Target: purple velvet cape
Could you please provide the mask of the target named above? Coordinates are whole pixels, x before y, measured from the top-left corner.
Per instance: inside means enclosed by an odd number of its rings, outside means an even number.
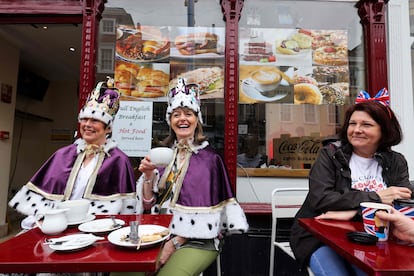
[[[184,178],[179,197],[176,203],[184,206],[199,207],[210,207],[218,204],[226,200],[234,197],[230,181],[226,167],[221,156],[210,146],[207,147],[198,151],[198,153],[193,153],[191,156],[188,169]],[[164,172],[164,169],[159,169],[161,176]]]
[[[128,193],[135,192],[136,188],[134,172],[131,164],[126,154],[118,148],[114,148],[109,151],[110,156],[106,156],[99,170],[92,192],[94,194],[103,196],[121,193]],[[77,144],[72,144],[57,150],[42,166],[31,179],[30,182],[45,192],[53,194],[63,195],[73,166],[77,157]]]

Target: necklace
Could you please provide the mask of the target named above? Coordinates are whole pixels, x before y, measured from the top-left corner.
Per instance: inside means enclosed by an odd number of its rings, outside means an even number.
[[[94,144],[88,144],[85,148],[85,152],[86,156],[90,157],[91,156],[96,156],[94,155],[98,154],[103,151],[103,148],[101,146]]]

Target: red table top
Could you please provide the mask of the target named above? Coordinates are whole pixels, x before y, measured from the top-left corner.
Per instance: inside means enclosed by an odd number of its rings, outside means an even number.
[[[379,242],[375,245],[364,245],[348,241],[346,234],[347,232],[356,231],[364,231],[362,222],[343,221],[331,220],[321,220],[310,218],[303,218],[299,220],[300,225],[306,229],[314,235],[320,240],[331,247],[342,256],[352,263],[358,266],[370,275],[414,275],[414,248],[410,246],[398,243],[391,239],[385,242]]]
[[[94,244],[79,251],[54,251],[47,245],[43,244],[45,238],[52,238],[55,236],[49,236],[42,233],[39,228],[34,228],[29,231],[14,237],[0,244],[0,273],[22,272],[20,273],[51,272],[118,272],[155,271],[156,258],[160,250],[161,243],[151,247],[138,250],[114,245],[107,240],[107,234],[103,235],[105,240],[95,242]],[[171,220],[171,215],[117,215],[116,217],[125,221],[127,226],[131,220],[139,220],[141,224],[153,224],[168,227]],[[76,226],[72,226],[63,233],[56,236],[79,232]],[[109,216],[97,216],[97,218],[103,218]]]

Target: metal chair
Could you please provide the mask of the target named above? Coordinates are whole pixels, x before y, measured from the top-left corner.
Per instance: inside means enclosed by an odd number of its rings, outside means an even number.
[[[269,276],[277,275],[276,271],[274,271],[274,265],[275,247],[278,247],[292,258],[295,259],[295,257],[290,247],[289,242],[277,242],[277,222],[278,218],[294,218],[294,217],[302,205],[305,199],[308,192],[308,188],[293,187],[291,188],[277,188],[272,191],[272,227],[270,253],[270,257]],[[308,273],[310,276],[314,275],[308,266]]]

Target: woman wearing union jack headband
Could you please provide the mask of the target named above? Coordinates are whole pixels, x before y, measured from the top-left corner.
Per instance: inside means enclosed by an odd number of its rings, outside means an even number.
[[[322,243],[298,224],[297,219],[315,217],[321,219],[361,220],[360,207],[360,202],[377,202],[391,205],[395,199],[410,199],[414,188],[410,185],[407,162],[402,154],[392,150],[391,147],[400,143],[402,139],[402,134],[399,122],[394,113],[390,108],[388,91],[384,88],[372,99],[367,92],[363,91],[359,94],[355,104],[349,107],[345,114],[344,123],[339,134],[339,139],[332,141],[323,147],[309,174],[309,193],[302,207],[298,212],[291,233],[291,246],[296,258],[302,267],[310,266],[315,275],[365,275],[365,273],[347,262],[328,246]]]

